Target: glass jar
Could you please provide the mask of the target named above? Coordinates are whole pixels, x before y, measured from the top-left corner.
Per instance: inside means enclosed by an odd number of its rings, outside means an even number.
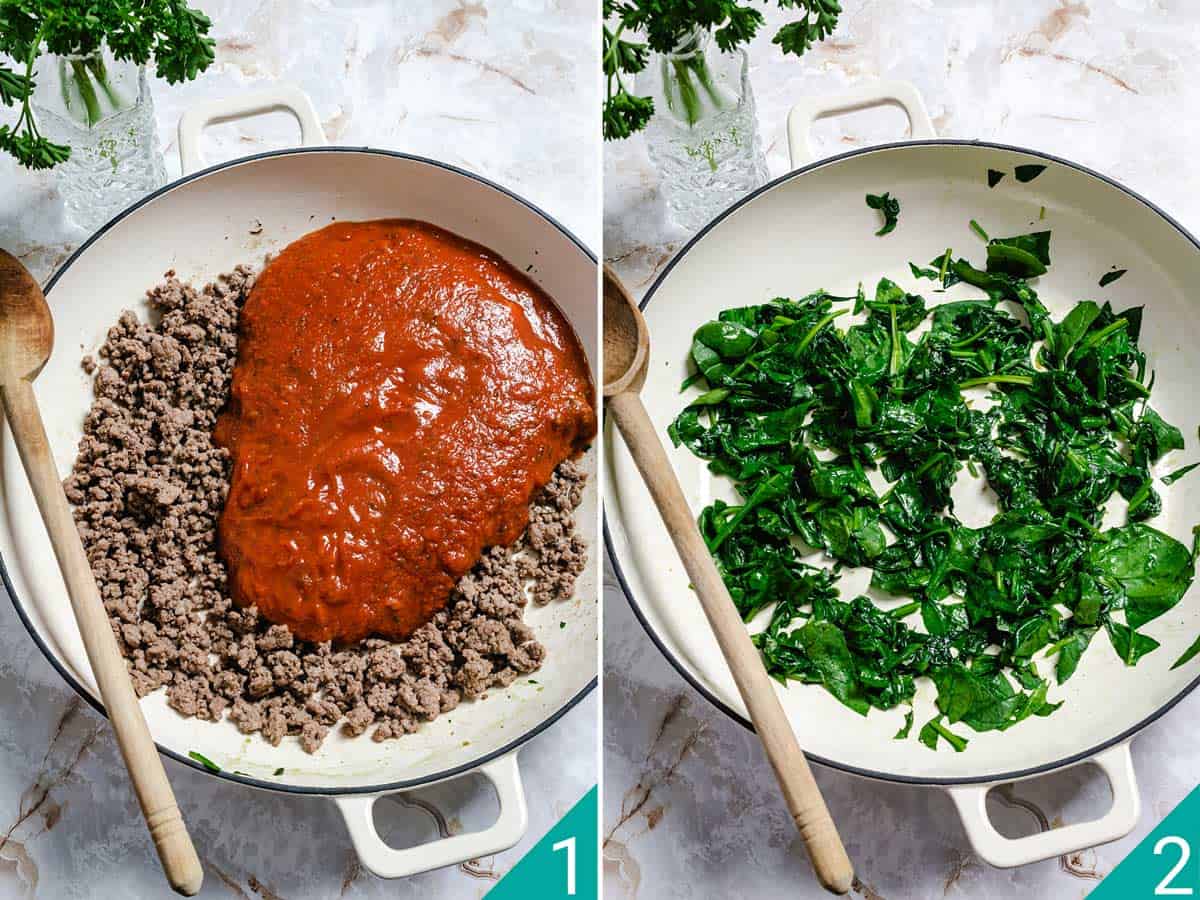
[[[748,75],[748,57],[742,49],[726,54],[715,46],[707,29],[695,29],[682,39],[670,54],[653,54],[637,81],[638,92],[652,97],[656,108],[645,132],[649,156],[659,173],[660,190],[665,198],[669,220],[690,236],[735,201],[766,182],[768,171],[758,132],[754,99]]]
[[[91,232],[138,199],[166,183],[166,172],[159,149],[153,104],[145,68],[127,61],[115,61],[106,47],[93,54],[82,56],[43,55],[37,62],[36,87],[32,104],[40,132],[53,142],[70,146],[70,158],[53,169],[71,221]]]

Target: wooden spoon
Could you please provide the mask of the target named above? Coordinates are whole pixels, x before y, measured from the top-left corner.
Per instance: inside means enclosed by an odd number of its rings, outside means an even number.
[[[31,384],[51,356],[54,333],[51,313],[40,287],[18,260],[0,249],[0,397],[23,464],[59,564],[88,657],[131,780],[168,881],[177,892],[190,897],[200,890],[204,874],[141,710],[72,517],[53,458]]]
[[[611,415],[644,479],[691,580],[777,778],[787,806],[804,841],[820,883],[832,893],[846,894],[853,884],[853,870],[834,823],[760,657],[703,540],[663,446],[639,396],[645,380],[649,356],[649,336],[641,312],[607,265],[604,272],[603,318],[604,388],[607,413]]]

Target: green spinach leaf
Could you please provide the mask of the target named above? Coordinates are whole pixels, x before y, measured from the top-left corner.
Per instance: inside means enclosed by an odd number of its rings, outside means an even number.
[[[876,232],[876,236],[883,236],[893,231],[897,224],[900,211],[900,202],[886,192],[881,195],[866,194],[866,206],[881,212],[884,218],[884,223],[880,230]]]

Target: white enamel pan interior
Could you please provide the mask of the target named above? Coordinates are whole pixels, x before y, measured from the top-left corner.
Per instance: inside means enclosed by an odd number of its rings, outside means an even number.
[[[924,265],[948,248],[981,262],[985,245],[967,226],[975,218],[993,237],[1052,229],[1052,266],[1036,287],[1056,318],[1081,298],[1147,307],[1141,341],[1157,374],[1153,405],[1184,431],[1189,447],[1162,460],[1157,473],[1200,458],[1197,444],[1200,310],[1193,287],[1200,282],[1200,256],[1195,239],[1151,204],[1102,176],[1065,161],[1011,147],[936,140],[917,92],[907,85],[887,84],[795,107],[789,121],[794,164],[803,168],[769,185],[724,213],[679,253],[648,294],[643,306],[651,337],[650,375],[642,393],[648,412],[666,442],[666,427],[699,387],[680,393],[693,331],[724,308],[800,296],[819,288],[852,296],[861,280],[869,292],[883,275],[932,302],[979,295],[965,284],[943,295],[910,275],[908,261]],[[1104,635],[1097,636],[1074,678],[1050,695],[1066,702],[1052,717],[1029,719],[1005,733],[966,734],[971,740],[965,752],[931,751],[914,740],[892,740],[903,721],[903,709],[854,714],[819,686],[791,685],[778,691],[802,746],[817,762],[871,778],[950,787],[978,853],[996,865],[1015,865],[1115,839],[1133,829],[1140,808],[1127,744],[1134,734],[1191,690],[1200,671],[1200,658],[1173,672],[1169,668],[1200,631],[1200,589],[1194,587],[1177,607],[1144,629],[1163,645],[1133,668],[1123,666]],[[746,710],[632,459],[618,436],[607,429],[605,503],[608,544],[625,591],[651,637],[682,674],[723,710],[746,723]],[[988,823],[983,801],[989,787],[1087,760],[1103,766],[1114,788],[1114,808],[1101,819],[1018,840],[1003,839]],[[807,132],[814,118],[885,103],[899,105],[909,114],[914,140],[808,163]],[[685,449],[668,449],[690,504],[697,513],[715,497],[736,498],[728,485]],[[1200,479],[1185,479],[1164,490],[1164,510],[1155,525],[1188,544],[1200,501]],[[993,511],[978,483],[957,485],[955,510],[969,524],[984,524]],[[879,214],[865,205],[864,194],[889,191],[903,204],[897,230],[878,238]],[[915,717],[918,726],[933,716],[934,691],[928,682],[919,689]],[[846,599],[866,590],[870,570],[849,571],[841,584]],[[1044,164],[1047,171],[1026,185],[1015,181],[1012,169],[1019,164]],[[1113,265],[1129,273],[1103,290],[1097,281]],[[995,189],[986,185],[989,167],[1008,173]],[[765,627],[766,614],[750,626]]]
[[[123,213],[92,238],[52,279],[47,293],[57,329],[54,354],[35,385],[60,472],[69,472],[93,391],[79,364],[82,353],[94,351],[124,308],[145,312],[144,293],[172,268],[184,279],[203,283],[241,263],[256,263],[300,236],[331,221],[403,217],[426,220],[486,246],[529,275],[560,305],[587,350],[593,372],[597,371],[596,261],[583,245],[545,214],[498,186],[436,162],[377,151],[318,147],[249,158],[199,172],[199,132],[208,123],[279,109],[291,111],[301,123],[305,144],[325,143],[308,99],[295,89],[277,88],[192,110],[180,124],[184,178]],[[519,841],[526,827],[525,799],[516,762],[516,748],[562,715],[595,685],[597,651],[597,497],[594,449],[584,459],[592,475],[578,519],[589,544],[589,563],[571,600],[527,609],[526,618],[549,653],[533,684],[525,677],[477,702],[468,702],[401,740],[381,742],[332,734],[316,754],[305,754],[293,738],[274,748],[258,736],[244,737],[228,720],[216,725],[182,717],[166,706],[163,690],[142,700],[142,707],[160,750],[185,765],[202,768],[187,755],[196,750],[222,767],[221,777],[272,790],[336,795],[363,863],[380,875],[395,877],[497,852]],[[0,445],[0,547],[7,586],[26,625],[51,662],[82,695],[99,709],[98,696],[56,563],[7,430]],[[501,801],[500,819],[488,830],[406,850],[392,850],[381,841],[372,825],[371,806],[379,794],[443,779],[478,770],[494,783]]]

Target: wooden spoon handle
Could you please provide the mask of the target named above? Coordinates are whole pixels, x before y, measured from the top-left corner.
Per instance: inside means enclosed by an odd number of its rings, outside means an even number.
[[[169,883],[178,892],[189,897],[199,892],[204,874],[141,710],[72,517],[54,462],[32,387],[28,380],[17,378],[0,385],[0,396],[22,461],[61,570],[89,660],[133,786]]]
[[[607,406],[650,491],[704,609],[777,778],[787,806],[804,841],[821,885],[833,893],[846,894],[852,886],[853,870],[834,823],[760,657],[703,540],[666,453],[637,393],[625,392],[610,398]]]

